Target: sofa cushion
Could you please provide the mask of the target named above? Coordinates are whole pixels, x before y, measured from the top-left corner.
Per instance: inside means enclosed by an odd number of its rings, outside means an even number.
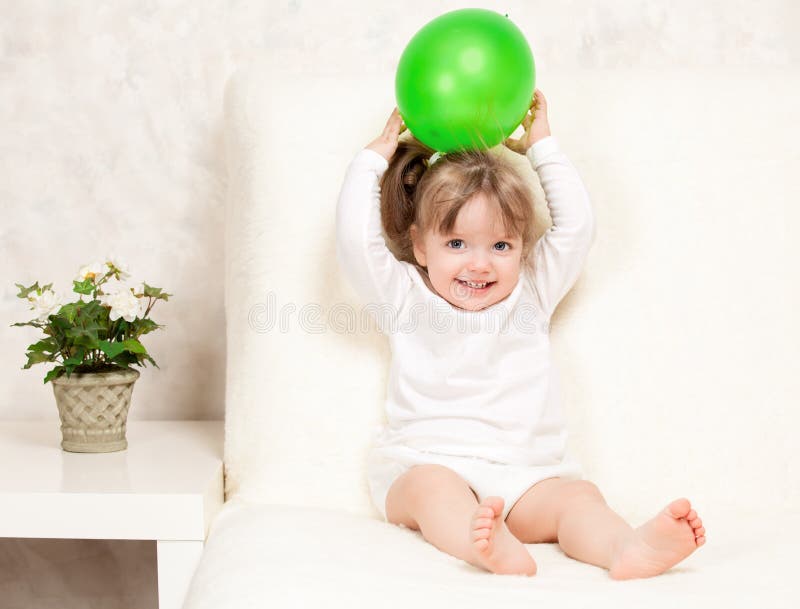
[[[611,580],[606,570],[567,557],[557,544],[532,544],[526,545],[539,566],[536,576],[494,575],[446,554],[425,541],[419,532],[363,516],[319,508],[259,505],[236,500],[228,502],[213,523],[201,563],[193,580],[184,609],[239,609],[332,607],[397,609],[456,607],[460,609],[555,607],[562,609],[615,607],[680,608],[739,607],[792,607],[795,601],[794,558],[800,539],[799,516],[724,518],[709,523],[709,543],[660,577],[621,581]]]

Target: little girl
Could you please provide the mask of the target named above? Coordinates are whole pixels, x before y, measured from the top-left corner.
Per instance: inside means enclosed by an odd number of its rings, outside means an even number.
[[[537,566],[524,543],[557,542],[570,557],[606,568],[615,580],[658,575],[688,556],[705,541],[705,527],[687,498],[675,499],[653,518],[635,530],[612,510],[569,453],[556,371],[550,358],[549,323],[555,307],[576,281],[593,240],[594,220],[589,197],[581,178],[550,133],[545,96],[537,89],[524,121],[524,136],[504,141],[509,149],[527,157],[542,182],[553,225],[539,240],[535,241],[532,192],[509,162],[485,149],[439,154],[413,138],[398,141],[405,127],[395,107],[382,134],[354,157],[348,169],[337,207],[337,254],[342,270],[371,311],[380,330],[389,336],[392,354],[386,408],[388,422],[369,454],[368,479],[372,499],[386,521],[420,531],[425,539],[443,551],[493,573],[535,575]]]

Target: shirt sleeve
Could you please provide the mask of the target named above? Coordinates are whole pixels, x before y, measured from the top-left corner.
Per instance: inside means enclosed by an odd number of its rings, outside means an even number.
[[[533,287],[547,316],[551,316],[557,305],[574,284],[580,273],[595,236],[595,222],[589,195],[576,169],[560,149],[555,136],[547,136],[530,147],[526,155],[537,173],[545,194],[552,221],[552,225],[534,245],[527,261],[531,269]]]
[[[388,161],[380,154],[366,147],[358,152],[348,167],[337,205],[336,218],[336,250],[338,263],[342,272],[383,329],[385,320],[395,320],[402,304],[413,283],[405,264],[396,259],[387,246],[383,236],[380,209],[380,190],[379,179],[388,167]]]

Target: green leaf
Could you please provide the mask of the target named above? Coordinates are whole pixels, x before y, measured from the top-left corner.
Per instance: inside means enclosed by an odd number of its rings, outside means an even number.
[[[31,322],[22,322],[11,324],[10,327],[17,326],[29,326],[40,327],[41,323],[42,322],[29,321]]]
[[[134,339],[128,339],[122,342],[122,344],[125,348],[127,350],[133,353],[145,354],[147,353],[145,348],[138,340]]]
[[[144,296],[158,298],[162,291],[162,288],[153,287],[143,282]]]
[[[98,323],[93,320],[80,320],[80,323],[72,327],[65,330],[65,334],[69,337],[90,336],[96,338],[99,330],[106,330],[106,325]]]
[[[74,369],[82,364],[85,356],[85,352],[82,348],[78,348],[77,353],[64,361],[64,368],[66,372],[67,377],[69,377]]]
[[[92,294],[95,287],[92,279],[88,278],[83,281],[79,282],[73,280],[73,291],[80,294],[88,295]]]
[[[92,333],[81,333],[74,336],[73,345],[77,347],[82,347],[86,350],[92,350],[100,348],[99,342],[96,332]]]
[[[16,295],[20,298],[27,299],[29,294],[39,290],[38,281],[27,288],[21,284],[15,283],[16,286],[20,288],[20,292]]]
[[[52,356],[53,355],[40,352],[27,352],[28,361],[23,367],[23,369],[29,369],[32,365],[45,362],[53,361]]]
[[[64,366],[70,369],[75,367],[83,363],[83,352],[79,350],[79,353],[70,357],[64,361]]]
[[[109,360],[113,360],[121,353],[126,349],[125,345],[123,343],[115,342],[110,342],[106,340],[100,340],[98,346],[98,348],[102,350],[106,355]]]
[[[149,355],[145,355],[144,357],[153,364],[156,368],[160,369],[160,368],[156,363],[154,359]]]
[[[55,342],[52,338],[41,339],[39,342],[33,344],[28,347],[28,351],[36,352],[40,352],[53,353],[59,351]]]
[[[72,323],[69,320],[58,315],[53,315],[55,316],[50,316],[50,324],[58,334],[62,336],[72,327]]]
[[[84,361],[86,352],[83,347],[78,347],[73,355],[72,355],[67,359],[63,362],[65,367],[69,365],[74,366],[81,364]]]
[[[161,327],[160,325],[148,318],[143,319],[137,319],[135,322],[135,332],[139,335],[143,335],[148,333]]]
[[[150,286],[143,282],[144,292],[144,296],[148,297],[152,297],[158,300],[168,301],[169,297],[173,295],[162,291],[162,288]]]
[[[58,316],[63,318],[67,320],[70,324],[74,323],[76,317],[78,313],[79,306],[83,306],[83,303],[77,302],[73,303],[69,303],[62,306],[57,313]]]
[[[108,309],[102,305],[98,300],[91,300],[80,307],[78,312],[81,319],[88,320],[107,319]]]
[[[112,363],[118,365],[127,369],[130,367],[130,364],[138,364],[138,359],[136,355],[127,351],[123,351],[110,361]]]
[[[62,375],[64,371],[64,366],[57,366],[49,371],[44,378],[44,384]]]

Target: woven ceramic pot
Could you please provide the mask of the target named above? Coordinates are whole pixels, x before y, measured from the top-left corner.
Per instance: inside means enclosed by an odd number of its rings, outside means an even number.
[[[130,369],[107,372],[85,373],[73,373],[68,379],[65,375],[51,381],[61,421],[62,441],[61,445],[63,450],[71,452],[112,452],[127,449],[126,428],[127,418],[133,386],[139,375],[138,371]]]

